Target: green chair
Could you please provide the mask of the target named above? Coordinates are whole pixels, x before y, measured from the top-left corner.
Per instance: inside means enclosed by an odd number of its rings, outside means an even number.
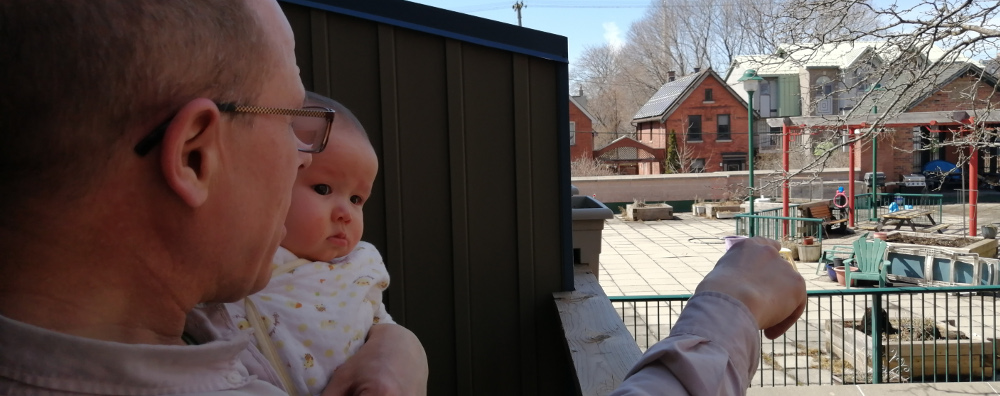
[[[826,265],[833,262],[833,258],[838,258],[838,255],[843,256],[844,260],[853,259],[854,257],[854,249],[852,246],[834,245],[831,249],[823,251],[817,267],[816,274],[819,275],[826,269]],[[859,238],[860,241],[866,239],[869,233],[865,231]]]
[[[845,285],[849,290],[852,279],[873,280],[879,281],[879,287],[885,287],[887,280],[888,269],[890,262],[885,259],[888,246],[887,242],[879,239],[865,240],[859,239],[853,243],[855,258],[845,260]],[[851,271],[848,267],[854,262],[860,271],[857,272]]]

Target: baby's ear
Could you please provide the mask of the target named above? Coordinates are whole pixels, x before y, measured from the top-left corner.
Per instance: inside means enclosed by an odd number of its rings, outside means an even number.
[[[208,198],[213,177],[218,168],[219,151],[221,142],[220,135],[222,124],[219,110],[215,103],[208,99],[200,98],[191,101],[181,108],[171,121],[164,134],[161,158],[161,169],[168,184],[179,197],[191,207],[197,207],[203,204]]]

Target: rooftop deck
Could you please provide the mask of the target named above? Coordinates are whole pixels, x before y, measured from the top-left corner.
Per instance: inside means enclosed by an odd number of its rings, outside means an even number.
[[[724,246],[720,237],[733,234],[734,220],[712,220],[681,214],[681,220],[644,222],[626,222],[616,218],[608,221],[604,229],[601,262],[600,284],[608,296],[637,296],[690,294],[724,252]],[[851,385],[795,387],[768,386],[809,382],[797,380],[796,374],[816,365],[806,353],[795,353],[793,348],[777,367],[762,362],[749,394],[791,394],[858,395],[916,393],[999,394],[1000,386],[990,382],[871,385]],[[829,280],[826,274],[816,275],[817,263],[800,263],[797,267],[806,281],[808,290],[841,290],[842,286]],[[945,205],[943,221],[954,225],[946,234],[961,235],[966,232],[961,214],[966,212],[961,205]],[[988,224],[1000,219],[1000,204],[980,204],[980,224]],[[803,319],[797,327],[788,335],[790,339],[800,340],[802,334],[819,334],[819,324]],[[824,247],[852,243],[860,234],[823,239]],[[995,316],[991,309],[984,306],[986,316]],[[859,314],[848,309],[844,316],[855,316]],[[796,342],[780,338],[777,342]]]
[[[609,296],[650,295],[668,295],[693,293],[695,287],[724,253],[723,236],[734,235],[735,221],[730,219],[721,220],[700,218],[687,213],[680,213],[677,220],[638,222],[625,222],[618,216],[606,222],[603,232],[603,245],[600,257],[601,266],[600,283]],[[815,275],[817,264],[800,262],[797,266],[807,283],[807,290],[841,289],[838,284],[829,280],[825,274],[821,276]],[[951,235],[961,235],[967,232],[967,225],[963,227],[963,215],[966,211],[961,204],[944,205],[943,222],[953,225],[942,234]],[[1000,203],[979,204],[979,225],[1000,222]],[[824,248],[835,245],[850,245],[860,234],[842,236],[835,234],[823,240]]]

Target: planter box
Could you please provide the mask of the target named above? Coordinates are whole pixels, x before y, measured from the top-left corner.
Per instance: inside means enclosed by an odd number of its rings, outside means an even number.
[[[719,211],[721,212],[716,212],[716,218],[721,219],[730,219],[735,218],[736,214],[738,214],[738,212],[723,212]]]
[[[674,218],[673,213],[673,206],[666,204],[645,204],[642,206],[637,206],[634,204],[627,204],[625,216],[626,220],[637,221],[666,220],[671,220]]]
[[[912,378],[935,375],[963,376],[967,378],[970,374],[974,377],[993,376],[994,349],[993,340],[972,339],[900,340],[883,340],[880,348],[884,370],[894,374],[889,376],[888,382],[908,381]],[[826,320],[823,330],[827,348],[854,368],[855,373],[860,377],[866,372],[871,364],[872,337],[852,327],[861,320]],[[899,369],[902,364],[907,369]]]
[[[903,231],[892,231],[887,233],[887,237],[889,241],[889,246],[908,247],[929,247],[960,253],[977,253],[980,257],[991,258],[995,258],[997,253],[998,241],[995,239],[989,239],[978,237],[966,237],[927,233],[919,233]],[[894,236],[907,236],[945,240],[952,240],[960,238],[977,240],[973,243],[962,247],[951,247],[909,244],[896,242],[891,242]]]
[[[894,236],[908,236],[941,240],[953,240],[964,237],[958,236],[920,233],[901,231],[892,231],[887,234],[889,249],[886,257],[891,263],[889,273],[890,279],[926,285],[940,284],[953,285],[994,285],[1000,283],[998,268],[999,261],[993,258],[997,250],[997,240],[974,237],[965,237],[976,241],[963,247],[950,247],[891,242]]]
[[[716,212],[735,212],[742,213],[743,211],[742,207],[738,204],[706,204],[706,217],[711,218],[716,218]]]
[[[576,263],[587,264],[595,277],[599,277],[599,259],[602,243],[602,233],[605,221],[614,217],[613,212],[601,202],[589,196],[572,196],[571,201],[573,248]]]
[[[982,258],[970,253],[959,253],[942,248],[918,245],[891,245],[887,253],[887,259],[891,262],[888,274],[891,280],[897,280],[924,285],[993,285],[1000,284],[1000,275],[998,271],[1000,267],[1000,260],[989,258]]]

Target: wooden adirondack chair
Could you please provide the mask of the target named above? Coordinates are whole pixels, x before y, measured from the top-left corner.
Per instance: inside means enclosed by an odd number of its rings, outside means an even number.
[[[852,246],[835,245],[830,249],[824,250],[819,261],[817,270],[816,271],[816,275],[820,275],[826,269],[826,265],[832,263],[834,258],[842,258],[846,263],[848,259],[853,259],[855,256],[855,252]],[[866,239],[869,233],[865,231],[859,238],[860,241]]]
[[[863,239],[859,239],[853,243],[855,257],[844,261],[846,267],[854,263],[860,271],[856,272],[850,270],[850,268],[845,268],[845,285],[849,289],[853,279],[874,280],[878,280],[880,287],[886,287],[888,268],[890,263],[886,258],[886,253],[888,245],[885,241],[878,239],[867,240]]]

